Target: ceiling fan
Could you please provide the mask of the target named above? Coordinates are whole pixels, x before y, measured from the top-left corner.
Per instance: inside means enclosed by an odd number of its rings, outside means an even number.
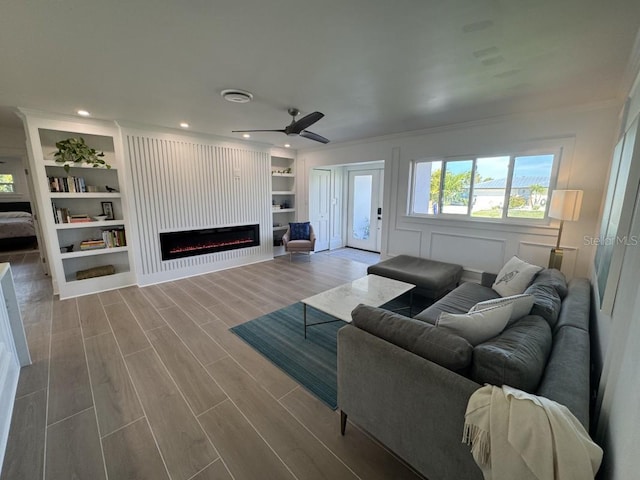
[[[279,132],[291,136],[299,135],[299,136],[325,144],[329,143],[328,139],[305,129],[324,117],[324,114],[316,111],[305,116],[298,120],[295,119],[301,112],[295,108],[289,108],[288,113],[293,117],[291,123],[283,129],[265,130],[236,130],[231,132],[237,133],[256,132]]]

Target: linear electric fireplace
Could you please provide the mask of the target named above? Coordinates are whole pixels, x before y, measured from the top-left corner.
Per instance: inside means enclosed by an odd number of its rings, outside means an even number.
[[[217,252],[251,247],[260,245],[260,239],[259,224],[246,225],[174,232],[160,233],[162,260],[168,260]]]

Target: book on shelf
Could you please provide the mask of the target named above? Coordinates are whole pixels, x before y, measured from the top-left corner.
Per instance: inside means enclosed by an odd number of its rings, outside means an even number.
[[[72,176],[62,177],[58,177],[48,176],[50,191],[54,193],[84,193],[87,191],[84,177],[76,177]]]
[[[102,231],[102,238],[108,248],[123,247],[127,245],[126,240],[125,231],[123,227],[108,229]]]
[[[90,240],[85,240],[81,241],[80,246],[80,250],[85,250],[102,249],[106,248],[106,243],[101,239],[88,239]]]
[[[85,214],[71,214],[73,215],[68,215],[67,220],[69,221],[66,223],[74,223],[91,222],[93,221],[89,215]]]
[[[65,223],[69,223],[70,214],[69,209],[65,208],[60,208],[56,207],[55,203],[52,201],[52,211],[53,209],[54,222],[57,224]]]

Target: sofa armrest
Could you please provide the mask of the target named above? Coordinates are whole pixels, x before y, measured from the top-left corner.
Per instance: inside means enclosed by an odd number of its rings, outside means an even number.
[[[284,246],[286,247],[287,244],[290,240],[290,229],[288,228],[285,233],[282,237],[282,241]]]
[[[466,408],[470,395],[481,386],[464,377],[377,337],[352,325],[347,325],[338,331],[338,405],[348,418],[366,430],[428,478],[482,480],[482,474],[472,457],[469,447],[461,442]]]

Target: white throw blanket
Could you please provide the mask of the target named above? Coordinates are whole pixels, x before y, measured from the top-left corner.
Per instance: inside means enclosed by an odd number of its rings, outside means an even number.
[[[507,386],[501,387],[487,385],[477,390],[470,398],[466,410],[463,441],[472,446],[471,452],[476,462],[482,470],[485,480],[583,480],[595,477],[602,459],[602,449],[592,441],[582,425],[566,407],[546,398],[533,395]]]

